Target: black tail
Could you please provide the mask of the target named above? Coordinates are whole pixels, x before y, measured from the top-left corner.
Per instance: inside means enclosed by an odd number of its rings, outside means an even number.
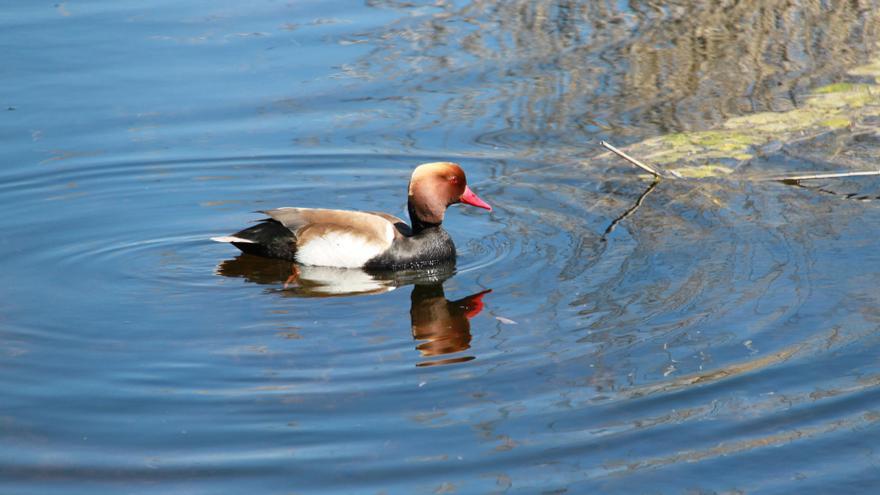
[[[270,219],[266,219],[257,224],[234,234],[231,236],[252,241],[252,243],[238,242],[231,243],[243,252],[260,256],[295,261],[296,247],[296,237],[290,230],[277,221]]]

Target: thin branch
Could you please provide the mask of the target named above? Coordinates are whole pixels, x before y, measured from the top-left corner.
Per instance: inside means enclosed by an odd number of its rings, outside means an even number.
[[[605,141],[601,141],[600,144],[607,149],[616,154],[625,160],[638,167],[648,172],[657,178],[661,178],[661,174],[651,167],[636,159],[628,155],[622,151]]]
[[[800,175],[784,176],[777,176],[758,179],[768,181],[795,182],[805,180],[824,179],[854,177],[869,176],[880,176],[880,170],[874,171],[843,172],[823,173],[813,173]],[[630,163],[651,174],[656,178],[671,177],[680,177],[676,172],[666,172],[652,167],[630,156],[624,152],[605,141],[601,141],[600,144],[607,149]]]
[[[793,176],[784,176],[772,177],[762,180],[777,181],[795,181],[817,179],[840,178],[862,176],[876,176],[880,175],[880,170],[875,171],[846,172],[830,173],[817,173]]]

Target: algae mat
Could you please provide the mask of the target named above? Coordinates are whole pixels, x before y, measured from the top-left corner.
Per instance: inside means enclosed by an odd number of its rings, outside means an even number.
[[[845,152],[847,143],[854,140],[858,141],[866,135],[876,135],[880,129],[880,55],[868,64],[852,69],[844,76],[843,81],[819,87],[804,99],[801,107],[785,112],[764,112],[731,118],[715,129],[671,134],[648,139],[624,148],[628,154],[686,178],[702,178],[723,176],[732,173],[753,159],[772,154],[781,149],[821,141],[825,148],[823,157],[814,161],[831,162],[837,169],[848,170],[876,166],[873,153],[866,157]],[[618,159],[610,153],[603,153],[598,160]]]

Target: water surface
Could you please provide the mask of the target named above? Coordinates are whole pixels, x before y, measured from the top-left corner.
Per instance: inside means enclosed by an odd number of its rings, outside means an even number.
[[[6,494],[193,493],[873,493],[880,477],[875,451],[880,410],[878,230],[880,182],[862,179],[798,186],[749,180],[750,173],[811,166],[789,148],[761,158],[728,179],[652,184],[625,166],[598,166],[590,160],[599,138],[622,143],[672,131],[708,128],[735,114],[794,108],[810,87],[837,80],[844,68],[866,61],[876,43],[878,5],[744,2],[721,13],[685,3],[497,2],[249,2],[184,2],[11,2],[0,17],[2,167],[0,171],[0,262],[6,283],[0,285],[0,492]],[[454,206],[445,222],[460,251],[456,268],[393,274],[307,269],[292,283],[290,263],[255,259],[211,241],[260,217],[254,210],[287,205],[355,208],[405,215],[405,185],[415,164],[437,160],[458,160],[493,213]],[[878,156],[878,140],[863,136],[848,143],[867,157]]]

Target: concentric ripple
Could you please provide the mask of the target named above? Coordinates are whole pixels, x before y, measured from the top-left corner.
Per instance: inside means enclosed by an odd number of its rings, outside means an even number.
[[[10,324],[0,334],[6,345],[1,375],[11,394],[4,421],[19,454],[0,463],[4,476],[20,485],[53,483],[79,471],[97,484],[141,482],[216,487],[227,473],[260,488],[282,487],[294,473],[308,472],[297,489],[341,493],[353,485],[404,493],[420,490],[423,475],[477,492],[490,491],[501,480],[527,493],[540,486],[616,492],[669,475],[688,477],[703,469],[724,474],[732,463],[759,467],[767,454],[860,441],[852,436],[876,423],[878,370],[872,347],[876,275],[863,269],[880,261],[875,239],[867,234],[880,220],[871,203],[847,201],[784,185],[732,181],[652,185],[625,171],[597,170],[584,163],[535,163],[505,159],[462,159],[472,185],[494,208],[492,214],[455,206],[445,222],[459,248],[458,266],[395,274],[312,268],[250,257],[210,240],[260,217],[254,210],[285,205],[334,206],[404,214],[405,186],[411,168],[430,156],[315,155],[124,163],[59,163],[39,173],[11,173],[2,178],[10,257],[6,275],[19,282],[2,293]],[[766,486],[719,475],[718,487]],[[48,437],[53,451],[73,453],[46,459],[46,444],[30,440],[34,434]],[[55,405],[34,411],[34,402]]]

